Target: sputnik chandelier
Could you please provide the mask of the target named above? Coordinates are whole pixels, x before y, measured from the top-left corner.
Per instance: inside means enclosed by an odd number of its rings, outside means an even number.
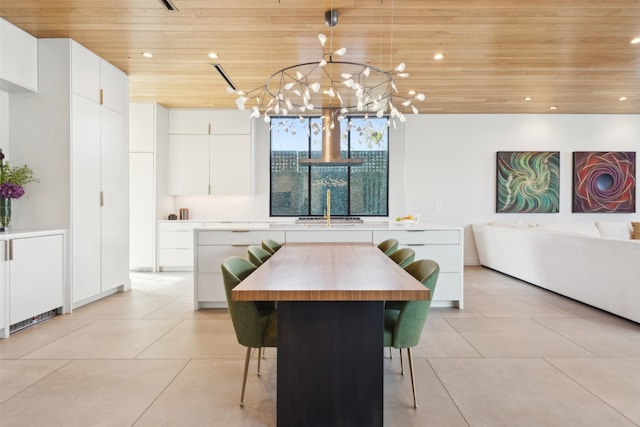
[[[239,95],[235,102],[239,110],[245,110],[249,101],[254,99],[255,103],[251,108],[251,118],[258,118],[262,114],[265,122],[270,124],[272,115],[279,116],[299,116],[302,121],[304,116],[309,116],[322,111],[330,110],[333,119],[341,120],[348,116],[362,116],[365,120],[372,116],[381,118],[388,115],[387,127],[396,125],[395,121],[405,122],[406,118],[401,110],[410,110],[417,115],[419,111],[413,102],[426,100],[424,94],[411,91],[405,96],[399,94],[395,79],[409,77],[402,62],[394,69],[389,71],[367,64],[333,59],[336,57],[341,58],[348,52],[345,47],[332,51],[327,49],[327,37],[323,34],[319,34],[318,39],[322,47],[322,56],[319,61],[302,63],[286,67],[272,74],[267,80],[265,85],[248,92],[229,90]],[[337,11],[331,10],[333,25],[337,24]],[[333,121],[330,126],[333,130]]]

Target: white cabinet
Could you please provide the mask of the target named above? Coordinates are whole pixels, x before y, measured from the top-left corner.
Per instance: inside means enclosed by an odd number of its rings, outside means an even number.
[[[203,227],[203,223],[196,222],[168,221],[158,223],[158,249],[157,258],[159,271],[176,270],[192,270],[194,265],[194,229]]]
[[[70,39],[38,39],[39,90],[38,94],[18,94],[10,99],[12,113],[10,119],[11,140],[20,142],[11,146],[12,162],[30,164],[40,181],[37,185],[37,196],[22,199],[16,226],[45,229],[60,228],[69,230],[69,256],[71,268],[70,275],[74,306],[79,306],[129,286],[129,252],[128,121],[128,92],[127,75]]]
[[[238,110],[205,110],[183,109],[169,109],[169,134],[198,135],[229,135],[250,134],[250,127],[249,112]]]
[[[304,230],[287,230],[286,235],[286,243],[304,243],[327,242],[348,242],[353,243],[357,242],[364,243],[372,243],[372,234],[371,230],[357,230],[346,228],[328,228],[317,226],[317,228],[312,228]]]
[[[37,39],[4,19],[0,18],[0,89],[7,91],[14,91],[24,89],[38,91],[38,52]]]
[[[373,241],[375,245],[392,237],[399,241],[399,247],[409,247],[415,251],[415,259],[431,259],[439,263],[440,269],[438,281],[432,300],[434,306],[456,306],[463,309],[463,232],[461,228],[441,229],[408,229],[401,230],[373,230]]]
[[[205,135],[169,135],[168,162],[168,192],[172,195],[205,195],[209,194],[210,171],[209,150],[209,136]]]
[[[129,179],[130,209],[129,213],[130,231],[130,249],[129,266],[130,270],[147,271],[157,271],[156,258],[156,223],[157,219],[167,218],[167,214],[173,211],[173,198],[165,195],[165,169],[162,165],[168,151],[167,140],[168,110],[156,103],[130,103],[129,108]]]
[[[255,230],[240,228],[234,229],[209,229],[196,231],[195,240],[197,248],[195,260],[194,285],[194,301],[195,309],[210,307],[227,307],[221,271],[222,260],[230,256],[237,256],[246,257],[246,250],[251,245],[261,245],[262,240],[269,239],[279,242],[285,242],[285,232],[281,230]]]
[[[169,148],[167,180],[168,184],[168,193],[172,195],[226,195],[249,194],[251,190],[251,144],[250,123],[248,113],[241,111],[220,111],[171,109],[169,113]]]
[[[12,327],[27,326],[44,313],[56,310],[69,311],[68,300],[65,294],[67,290],[65,286],[65,233],[61,231],[11,234],[4,236],[0,244],[0,338],[8,337]]]

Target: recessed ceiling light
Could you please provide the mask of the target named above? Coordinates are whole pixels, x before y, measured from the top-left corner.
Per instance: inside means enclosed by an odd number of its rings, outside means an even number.
[[[631,44],[640,44],[640,37],[637,37],[631,40]]]
[[[522,99],[525,101],[531,101],[533,98],[529,96],[527,96]]]
[[[208,54],[208,57],[212,59],[216,59],[219,58],[218,54],[212,52]]]
[[[557,106],[550,106],[549,109],[552,110],[557,110]]]
[[[152,53],[148,52],[143,52],[142,55],[147,58],[151,58],[153,57]]]
[[[620,101],[626,101],[627,99],[627,97],[623,96],[618,99]]]
[[[441,53],[437,53],[434,55],[434,59],[436,60],[440,60],[444,58],[444,55]]]

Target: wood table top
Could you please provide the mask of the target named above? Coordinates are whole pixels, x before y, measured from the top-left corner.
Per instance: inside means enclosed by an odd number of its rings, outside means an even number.
[[[276,301],[379,301],[428,300],[430,296],[429,289],[405,271],[374,245],[359,243],[287,243],[232,291],[233,300],[248,301],[271,300]]]

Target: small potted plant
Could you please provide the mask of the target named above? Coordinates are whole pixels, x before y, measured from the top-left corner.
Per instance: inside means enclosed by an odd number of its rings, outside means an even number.
[[[24,165],[19,167],[10,165],[8,161],[4,161],[5,156],[0,148],[0,231],[5,231],[8,227],[11,221],[11,199],[17,199],[21,197],[25,194],[24,187],[27,184],[39,181],[34,176],[32,171],[28,166]]]

